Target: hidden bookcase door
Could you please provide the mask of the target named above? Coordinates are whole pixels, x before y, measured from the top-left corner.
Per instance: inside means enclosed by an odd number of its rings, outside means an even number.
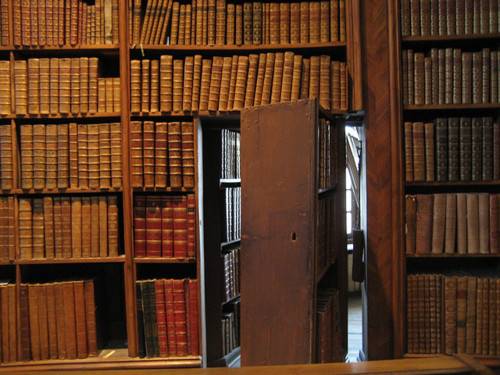
[[[249,109],[242,112],[241,132],[242,224],[241,281],[241,365],[272,365],[344,361],[347,346],[347,279],[345,215],[345,147],[344,120],[326,114],[315,100],[302,100],[295,103],[276,104]]]

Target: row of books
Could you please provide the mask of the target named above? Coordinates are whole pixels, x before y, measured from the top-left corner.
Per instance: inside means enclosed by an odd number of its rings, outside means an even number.
[[[6,262],[7,261],[13,261],[15,258],[15,210],[15,198],[11,196],[0,197],[0,261]]]
[[[10,35],[9,30],[9,11],[8,0],[0,0],[0,46],[8,46],[9,44]]]
[[[234,311],[232,312],[224,313],[221,320],[222,326],[222,350],[224,356],[232,352],[236,348],[240,346],[240,306],[238,300],[234,305]]]
[[[137,312],[139,339],[139,356],[144,357],[174,357],[191,355],[195,356],[199,355],[199,329],[198,280],[184,279],[158,279],[140,281],[136,282],[137,298]]]
[[[438,181],[442,182],[451,181],[483,181],[500,179],[500,124],[489,117],[454,117],[450,118],[438,118],[432,122],[404,122],[405,150],[405,163],[406,181]]]
[[[225,214],[224,221],[226,225],[225,231],[224,241],[229,242],[241,239],[241,187],[228,187],[224,189]]]
[[[196,249],[196,203],[194,194],[177,196],[173,195],[164,196],[158,195],[145,196],[137,195],[134,201],[134,253],[136,257],[170,257],[176,258],[195,257]]]
[[[117,44],[119,32],[118,27],[119,0],[95,0],[95,5],[83,0],[33,0],[29,1],[13,1],[14,46],[33,47],[58,46],[72,46],[96,44]]]
[[[229,251],[223,255],[224,269],[225,290],[225,294],[226,302],[233,299],[240,295],[240,260],[240,249],[239,247]]]
[[[316,328],[317,332],[316,353],[318,363],[327,363],[339,361],[343,361],[343,334],[340,327],[340,310],[339,291],[335,289],[319,289],[316,304],[316,319],[317,323]]]
[[[336,170],[336,152],[337,144],[336,146],[335,125],[328,120],[324,119],[320,119],[319,134],[319,189],[325,189],[331,187],[335,184]]]
[[[68,258],[119,256],[119,239],[118,206],[117,197],[113,195],[106,196],[105,195],[86,197],[69,197],[19,198],[19,239],[20,259]]]
[[[500,32],[500,25],[498,22],[498,15],[499,5],[496,1],[452,0],[403,0],[401,3],[401,32],[403,36],[444,36],[465,35],[492,34]]]
[[[114,112],[120,111],[120,78],[104,78],[98,77],[98,58],[80,57],[82,58],[34,58],[14,61],[14,98],[11,99],[10,90],[10,78],[0,81],[0,92],[3,103],[0,107],[1,115],[10,115],[12,108],[17,115],[69,115]],[[10,65],[9,61],[2,61],[0,65],[0,75],[6,79],[6,72]]]
[[[334,237],[335,203],[334,197],[331,194],[317,201],[318,202],[317,223],[318,232],[317,236],[318,240],[317,245],[317,254],[316,261],[318,270],[324,270],[331,262],[335,256],[335,242],[336,238]]]
[[[465,276],[447,276],[436,274],[417,274],[408,276],[408,304],[407,308],[408,322],[408,352],[420,354],[439,353],[465,353],[473,355],[498,356],[500,352],[500,346],[497,341],[500,336],[500,279],[496,278]]]
[[[260,1],[231,2],[224,0],[211,0],[171,1],[161,3],[152,0],[148,0],[145,10],[140,1],[135,1],[130,11],[130,16],[132,20],[131,39],[134,44],[207,45],[243,45],[305,43],[314,43],[336,41],[346,41],[345,0],[264,2]]]
[[[234,131],[227,129],[221,129],[222,150],[221,171],[221,179],[240,179],[240,132]]]
[[[131,121],[130,126],[130,140],[132,183],[132,187],[161,188],[169,187],[194,189],[195,177],[194,140],[194,126],[192,122],[175,122]]]
[[[324,55],[305,58],[292,52],[252,54],[248,56],[218,57],[203,59],[201,55],[188,56],[183,59],[175,59],[170,55],[164,55],[158,60],[131,60],[131,109],[132,113],[219,111],[230,111],[264,104],[294,101],[305,98],[319,98],[320,104],[325,110],[346,111],[348,107],[348,75],[346,63],[331,60],[330,56]]]
[[[10,124],[1,124],[0,127],[0,188],[3,190],[8,190],[13,188],[13,158],[12,131]]]
[[[97,355],[96,309],[93,280],[81,280],[38,284],[20,284],[20,310],[21,350],[22,360],[74,359],[79,358],[85,358]]]
[[[4,363],[17,361],[18,357],[17,346],[17,340],[19,323],[17,317],[17,303],[16,284],[9,284],[3,281],[0,285],[0,309],[1,313],[0,326],[1,324],[0,339],[1,343],[0,348],[0,362]]]
[[[445,194],[423,194],[406,196],[406,254],[500,254],[500,195],[484,193],[447,193]]]
[[[498,69],[500,52],[496,49],[484,48],[478,51],[466,52],[456,48],[449,48],[443,49],[431,48],[430,53],[416,52],[410,49],[402,50],[402,57],[403,103],[413,105],[444,104],[464,104],[499,103],[499,96]]]
[[[20,124],[21,185],[22,189],[64,189],[68,188],[91,189],[120,188],[122,175],[121,166],[121,132],[120,123],[86,124],[69,123],[71,124]]]

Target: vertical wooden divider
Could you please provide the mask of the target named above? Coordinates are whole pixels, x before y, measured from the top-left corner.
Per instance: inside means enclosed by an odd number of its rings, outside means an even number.
[[[133,222],[133,213],[132,206],[133,194],[130,183],[130,170],[129,133],[130,112],[129,108],[130,62],[128,12],[128,0],[120,0],[119,7],[119,50],[120,72],[121,98],[121,120],[122,142],[122,171],[123,235],[125,251],[124,276],[125,286],[126,321],[128,348],[129,356],[133,357],[137,357],[137,331],[136,320],[135,271],[133,259],[133,240],[132,236]]]
[[[363,109],[363,96],[361,60],[361,54],[360,17],[360,0],[351,0],[346,2],[346,44],[347,54],[346,59],[348,66],[349,75],[351,79],[350,86],[351,87],[350,94],[350,107],[351,111],[358,111]]]

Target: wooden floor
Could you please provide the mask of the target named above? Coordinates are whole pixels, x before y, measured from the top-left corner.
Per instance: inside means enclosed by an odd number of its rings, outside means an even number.
[[[358,356],[359,356],[359,352],[362,348],[362,311],[361,296],[359,295],[349,296],[348,311],[348,349],[347,362],[355,362],[359,361]]]

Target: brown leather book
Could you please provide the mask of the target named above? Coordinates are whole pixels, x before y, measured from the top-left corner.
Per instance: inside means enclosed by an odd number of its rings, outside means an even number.
[[[81,75],[80,68],[80,59],[76,58],[70,58],[70,90],[71,94],[70,99],[70,111],[72,114],[76,114],[80,113],[80,101],[81,97],[80,88],[80,78],[83,73]]]
[[[193,123],[191,122],[181,122],[182,162],[182,179],[183,181],[182,186],[185,188],[190,189],[194,188],[195,182],[194,138]]]
[[[32,199],[19,199],[19,246],[20,250],[19,254],[21,259],[31,259],[33,255],[33,251],[32,232],[33,231],[32,224]]]
[[[71,206],[71,201],[70,197],[60,197],[60,219],[61,230],[62,256],[65,258],[72,258],[72,224],[70,218],[72,217]]]
[[[219,98],[221,83],[223,64],[223,57],[215,56],[213,59],[209,90],[208,105],[208,111],[217,111],[219,104]],[[247,62],[248,64],[248,57],[245,57]],[[244,97],[241,99],[244,100]],[[244,90],[243,93],[244,96]]]
[[[290,2],[279,2],[279,23],[280,31],[279,29],[280,37],[280,44],[286,44],[290,43]]]
[[[0,168],[1,172],[0,177],[0,188],[4,190],[8,190],[13,188],[13,149],[11,131],[11,124],[6,124],[0,127]]]
[[[146,113],[150,112],[150,64],[151,60],[147,59],[143,59],[141,62],[141,112]]]
[[[489,320],[487,325],[489,330],[488,341],[485,340],[486,347],[483,350],[485,354],[492,355],[496,355],[498,349],[496,344],[497,344],[498,327],[497,324],[498,317],[497,316],[498,310],[497,306],[499,302],[497,296],[496,279],[490,278],[488,280],[487,278],[489,293],[488,297],[489,301],[486,305],[489,309]]]
[[[85,128],[87,135],[87,143],[86,147],[87,155],[88,177],[88,187],[91,189],[95,189],[99,188],[99,167],[100,169],[99,160],[99,124],[79,125],[79,132],[80,134],[80,128]],[[84,143],[81,147],[79,142],[79,156],[82,155],[82,163],[84,163],[85,155],[81,153],[84,146]],[[79,173],[81,173],[81,168],[79,168]]]
[[[320,77],[320,56],[310,56],[310,71],[309,76],[310,74],[309,83],[309,97],[310,99],[319,97]],[[339,83],[340,79],[338,79],[332,84],[336,87],[335,83]],[[338,90],[338,97],[340,100],[340,90]],[[340,101],[337,108],[340,109]]]
[[[456,194],[448,193],[446,196],[445,232],[444,249],[446,254],[451,254],[455,253],[456,244],[457,240],[457,198]]]
[[[475,327],[475,351],[474,353],[478,354],[482,354],[483,327],[485,320],[483,315],[484,293],[484,278],[477,278],[476,283],[477,281],[477,298],[476,303],[475,322],[476,326]]]
[[[235,44],[238,45],[242,45],[244,41],[243,16],[243,4],[236,4],[235,7]]]
[[[229,93],[230,87],[231,73],[232,57],[227,56],[223,58],[223,65],[222,70],[221,81],[219,101],[219,106],[218,111],[224,111],[228,110]]]
[[[71,90],[72,76],[71,72],[72,60],[71,58],[60,58],[59,61],[59,112],[62,114],[69,114],[71,110]]]
[[[38,285],[38,313],[40,341],[40,359],[45,360],[49,359],[49,343],[48,320],[47,301],[46,284]]]
[[[35,198],[32,202],[32,224],[33,246],[33,258],[40,259],[45,257],[44,250],[44,225],[43,206],[43,202],[41,198]]]
[[[340,111],[343,112],[347,112],[349,108],[348,109],[349,103],[349,94],[348,79],[349,81],[347,65],[346,63],[340,63],[340,84],[339,82],[340,88]]]
[[[79,60],[80,70],[79,79],[80,89],[79,87],[80,99],[80,111],[83,115],[89,112],[89,59],[86,57],[81,57]]]
[[[420,53],[416,52],[418,53],[414,53],[414,89],[415,95],[414,99],[416,105],[423,105],[425,102],[425,89],[424,85],[425,81],[424,70],[425,70],[424,57],[424,53]]]
[[[107,112],[119,113],[121,106],[121,100],[120,96],[121,90],[121,82],[119,76],[114,78],[109,78],[108,80],[109,84],[107,88],[108,92],[112,92],[112,102],[111,104],[108,99],[107,103]],[[156,92],[156,102],[158,102],[158,95]],[[107,99],[111,98],[111,95],[107,94]]]
[[[20,319],[18,325],[20,332],[21,350],[17,359],[26,361],[31,359],[30,329],[29,324],[30,317],[29,312],[29,306],[28,285],[22,283],[19,287],[19,315]],[[2,345],[2,349],[4,361],[9,358],[9,350],[4,349],[3,341],[9,336],[5,333],[8,332],[8,324],[7,319],[3,319],[2,330],[3,334]],[[9,314],[3,311],[5,307],[7,309],[6,303],[8,300],[8,295],[5,295],[3,291],[6,290],[6,286],[0,287],[0,297],[2,300],[2,316],[6,316]],[[9,345],[6,345],[8,349]]]
[[[21,115],[26,115],[28,112],[28,107],[27,78],[27,60],[16,60],[14,64],[14,72],[15,84],[16,90],[14,90],[15,94],[15,110],[16,114]]]
[[[445,318],[444,316],[445,324],[445,354],[453,354],[457,352],[457,284],[458,278],[453,276],[448,277],[444,277],[444,306]]]
[[[77,358],[85,358],[88,356],[87,339],[86,317],[85,304],[85,300],[84,281],[73,281],[74,295],[75,322],[76,334],[76,340]]]
[[[89,356],[96,356],[97,354],[96,322],[95,311],[96,311],[94,291],[94,284],[93,280],[84,280],[84,297],[86,333],[87,341],[87,351]]]
[[[418,353],[418,339],[417,324],[418,320],[416,315],[417,309],[416,307],[417,303],[416,275],[407,275],[407,319],[408,323],[407,328],[407,344],[409,353]]]
[[[483,65],[482,58],[482,52],[473,52],[472,55],[472,103],[477,104],[482,102],[482,63]]]
[[[89,87],[88,95],[89,97],[89,113],[97,113],[98,109],[98,58],[89,58],[89,79],[88,77]]]
[[[172,112],[172,83],[173,61],[173,57],[170,55],[164,55],[160,57],[160,110],[163,112]]]
[[[416,122],[412,124],[413,132],[413,169],[414,181],[425,181],[426,177],[426,162],[425,153],[426,147],[424,134],[425,130],[424,124],[420,122]]]
[[[432,75],[432,61],[431,57],[425,57],[424,60],[424,104],[432,104],[432,92],[433,88]]]
[[[108,256],[108,205],[106,196],[99,196],[98,199],[99,221],[99,256],[104,257]]]
[[[448,181],[458,181],[460,178],[460,168],[459,164],[460,160],[460,134],[460,119],[457,117],[448,118],[448,136],[447,134],[448,142]]]
[[[82,216],[81,197],[72,197],[71,200],[71,239],[72,257],[76,258],[80,258],[82,255]]]
[[[57,162],[57,127],[60,125],[52,124],[46,124],[45,141],[45,187],[48,189],[57,189],[57,171],[58,167]]]
[[[29,124],[21,124],[20,126],[21,166],[21,187],[24,189],[29,189],[33,188],[33,127]],[[1,126],[0,131],[7,133],[8,131],[10,134],[10,128],[7,126]]]
[[[111,145],[110,124],[100,124],[96,126],[98,134],[98,151],[97,149],[98,157],[98,186],[100,189],[105,188],[111,188]],[[90,147],[91,145],[89,141],[89,154],[91,150]],[[90,154],[89,156],[89,162],[90,160]],[[92,182],[92,179],[89,181]]]
[[[91,231],[90,254],[91,257],[100,257],[100,230],[99,232],[100,227],[99,218],[100,220],[99,209],[99,196],[92,196],[90,204],[91,214],[92,219],[91,222]]]
[[[151,257],[160,257],[162,252],[161,245],[162,247],[161,235],[162,237],[161,206],[162,199],[158,197],[152,196],[148,196],[146,199],[146,256]]]
[[[155,159],[154,164],[155,172],[154,176],[155,180],[155,187],[160,188],[165,188],[167,185],[167,181],[168,177],[167,172],[167,122],[159,122],[155,124]]]
[[[500,196],[497,194],[490,194],[490,246],[490,251],[492,254],[496,254],[500,253]]]
[[[405,221],[406,243],[406,254],[415,254],[416,236],[416,219],[417,201],[415,196],[411,195],[407,195],[405,199],[406,204],[405,215]]]
[[[291,97],[291,101],[297,101],[300,97],[300,90],[302,70],[302,60],[304,58],[300,55],[296,55],[294,56],[292,76]],[[330,66],[329,69],[331,68]],[[331,79],[330,82],[331,84]],[[330,91],[331,93],[331,88]]]
[[[44,231],[44,239],[45,257],[50,259],[55,257],[55,251],[54,228],[54,219],[53,202],[52,197],[43,197],[43,209]]]
[[[201,82],[202,66],[202,55],[195,55],[194,58],[192,91],[191,104],[191,110],[196,113],[199,109],[200,95]]]
[[[320,1],[310,1],[309,4],[309,43],[320,43]]]
[[[498,57],[499,51],[491,51],[490,56],[490,76],[491,94],[490,99],[491,103],[498,103],[499,99],[499,93],[498,66],[499,60],[498,62]]]
[[[119,244],[118,221],[118,205],[116,196],[107,196],[107,220],[108,246],[108,254],[110,257],[114,257],[118,256],[119,249],[118,248]]]
[[[227,5],[226,27],[225,34],[226,44],[229,45],[234,45],[235,43],[235,4],[229,3]],[[197,45],[201,44],[201,41],[199,44],[197,39]],[[197,27],[199,23],[200,22],[197,22]]]
[[[45,124],[34,124],[33,128],[33,187],[36,189],[41,189],[45,188],[45,177],[46,159]]]
[[[91,201],[90,197],[81,197],[81,257],[91,257],[91,222],[93,219],[91,216]]]
[[[493,180],[494,158],[494,141],[493,119],[490,117],[483,117],[482,120],[482,180]]]
[[[76,319],[74,289],[74,282],[63,282],[61,284],[63,301],[63,309],[64,313],[63,317],[64,323],[64,334],[66,353],[66,358],[71,359],[77,359],[77,342]]]
[[[187,256],[191,258],[196,257],[196,199],[194,194],[189,194],[187,197]]]
[[[192,110],[191,102],[193,85],[194,57],[192,56],[187,56],[184,60],[183,82],[182,97],[182,111],[189,112]]]
[[[146,257],[146,196],[136,196],[134,200],[134,206],[133,210],[134,218],[134,257]]]
[[[143,187],[143,146],[142,127],[142,123],[139,121],[131,121],[130,126],[130,144],[131,166],[131,180],[132,187]]]
[[[48,150],[53,149],[55,153],[54,157],[55,159],[54,165],[56,169],[56,185],[58,189],[64,189],[68,187],[69,175],[69,128],[68,124],[60,124],[56,125],[48,125],[47,130],[47,136],[52,132],[52,126],[56,132],[56,143],[53,147],[50,140],[47,138],[47,146]],[[49,163],[47,160],[47,167],[49,167]],[[49,180],[47,184],[49,186]]]
[[[159,111],[159,60],[153,58],[150,63],[150,83],[149,87],[150,93],[150,104],[149,111],[154,113]],[[119,110],[119,104],[118,106],[118,112]],[[118,89],[118,93],[120,92]]]
[[[460,254],[467,254],[467,201],[465,193],[458,193],[457,196],[457,212],[456,216],[457,218],[457,252]]]
[[[154,176],[155,170],[155,137],[154,122],[150,121],[145,121],[143,124],[143,162],[144,184],[145,187],[153,188],[155,184],[155,180]]]
[[[69,187],[76,188],[80,186],[79,181],[79,173],[80,161],[84,162],[79,156],[79,148],[80,144],[83,140],[83,137],[80,138],[78,134],[78,125],[75,123],[70,123],[68,126],[68,133],[69,155]],[[86,142],[86,136],[84,141]],[[85,147],[86,150],[86,143]]]
[[[57,351],[59,359],[66,359],[66,348],[65,329],[64,325],[65,321],[64,316],[64,311],[57,311],[56,314],[60,317],[55,319],[56,327]],[[57,310],[57,306],[64,306],[63,289],[63,283],[59,282],[53,284],[54,292],[54,302]]]
[[[182,149],[181,128],[181,124],[178,122],[169,122],[168,125],[168,158],[169,174],[170,186],[174,188],[180,188],[182,185]]]
[[[339,0],[339,38],[341,42],[345,42],[346,40],[346,9],[345,0]]]
[[[281,102],[281,93],[284,64],[284,53],[280,52],[275,53],[274,69],[272,81],[271,100],[271,104]],[[318,61],[318,70],[319,68],[319,59]]]
[[[40,337],[39,314],[39,290],[41,287],[40,285],[30,284],[28,286],[28,290],[29,322],[30,332],[31,354],[31,360],[41,360],[41,342]]]
[[[304,44],[309,42],[309,16],[310,18],[309,9],[309,3],[307,2],[300,2],[300,44]],[[272,24],[273,20],[271,18],[271,27],[273,27]]]
[[[471,139],[472,137],[471,146],[472,153],[471,160],[471,178],[473,181],[477,181],[481,180],[482,176],[482,168],[483,164],[482,162],[483,144],[482,140],[483,126],[481,118],[472,118],[472,122]]]
[[[466,317],[466,338],[465,353],[470,354],[475,354],[475,342],[476,332],[475,328],[476,318],[477,285],[477,277],[467,277]]]
[[[270,23],[269,21],[270,27],[270,35],[269,39],[271,44],[280,44],[280,4],[277,2],[271,2],[269,11]]]
[[[490,63],[490,48],[483,48],[481,52],[482,52],[482,62],[481,66],[482,82],[482,90],[481,94],[482,98],[482,103],[490,103],[490,92],[491,88],[490,75],[491,70]]]
[[[238,55],[234,55],[232,56],[231,67],[230,79],[229,90],[228,99],[227,110],[231,111],[232,110],[234,109],[234,102],[236,87],[237,78],[238,70],[238,59],[239,59]]]
[[[330,41],[330,0],[321,0],[320,3],[320,42],[324,43]]]
[[[266,63],[264,75],[262,94],[261,105],[270,104],[271,100],[272,86],[273,79],[273,75],[275,60],[275,53],[270,53],[268,52],[266,56]]]
[[[215,45],[225,45],[225,39],[226,17],[226,0],[217,0],[215,7],[215,17],[216,21],[215,26]]]
[[[0,107],[0,115],[7,115],[11,113],[11,96],[10,75],[11,77],[10,68],[10,61],[0,61],[0,77],[1,81],[0,86],[0,100],[1,98]]]
[[[173,112],[177,113],[182,111],[183,101],[183,74],[184,76],[183,69],[183,64],[184,64],[183,60],[175,59],[173,62]]]
[[[40,99],[39,82],[40,76],[39,67],[40,59],[36,58],[27,59],[28,63],[28,90],[29,94],[28,99],[28,114],[35,115],[40,114]]]
[[[141,60],[131,60],[131,75],[130,73],[131,89],[130,95],[131,97],[131,113],[141,113],[141,105],[142,101],[141,96]],[[162,61],[168,57],[166,56],[162,56]],[[163,80],[167,81],[167,77]]]
[[[446,224],[445,226],[446,204],[446,194],[435,194],[434,196],[433,217],[432,222],[433,226],[432,233],[432,254],[439,254],[443,253],[444,247],[445,232]]]
[[[477,193],[467,193],[466,197],[467,215],[467,254],[474,254],[479,253],[479,198]]]
[[[467,297],[467,277],[458,277],[457,280],[456,304],[457,314],[456,322],[457,342],[456,353],[465,353],[466,347],[466,337]]]
[[[248,62],[248,73],[247,77],[244,103],[244,107],[247,108],[253,106],[255,95],[255,90],[257,74],[258,58],[260,57],[256,54],[250,54]],[[286,87],[282,86],[282,90],[289,91]],[[291,82],[291,67],[290,65],[290,84]],[[293,52],[292,55],[293,58]]]
[[[304,99],[308,98],[309,94],[310,69],[310,59],[304,57],[303,62],[303,66],[301,74],[300,95],[300,99]],[[334,78],[332,75],[331,80],[332,86],[331,90],[332,98],[331,103],[333,108],[335,105],[334,90],[333,86]],[[332,61],[330,70],[333,75],[333,67],[336,63]]]
[[[326,55],[320,55],[320,66],[319,89],[319,100],[320,106],[324,109],[329,111],[331,108],[330,98],[331,98],[330,88],[331,84],[330,79],[331,79],[330,68],[331,65],[330,60],[330,56]]]
[[[202,62],[201,87],[200,85],[200,96],[199,111],[208,111],[209,96],[210,88],[212,63],[212,59],[203,59]]]
[[[63,258],[63,249],[62,226],[61,203],[61,197],[53,197],[53,209],[54,231],[54,258]]]
[[[431,252],[432,244],[432,239],[431,235],[433,232],[433,217],[434,195],[417,195],[416,228],[416,254],[427,254]]]
[[[434,129],[434,123],[425,123],[424,126],[425,148],[425,181],[435,181],[435,160]]]
[[[490,205],[489,193],[478,193],[479,224],[479,253],[484,254],[489,254],[490,252]]]
[[[264,4],[258,1],[254,1],[252,5],[253,9],[252,12],[252,19],[253,31],[252,29],[253,44],[262,44],[262,34],[263,19],[262,21],[263,15],[263,8]]]
[[[121,183],[122,174],[121,153],[121,123],[109,123],[110,133],[110,155],[111,177],[111,187],[116,188],[120,188],[122,184]]]
[[[472,52],[462,52],[461,70],[462,74],[461,83],[462,90],[461,91],[461,104],[468,104],[472,103]]]

